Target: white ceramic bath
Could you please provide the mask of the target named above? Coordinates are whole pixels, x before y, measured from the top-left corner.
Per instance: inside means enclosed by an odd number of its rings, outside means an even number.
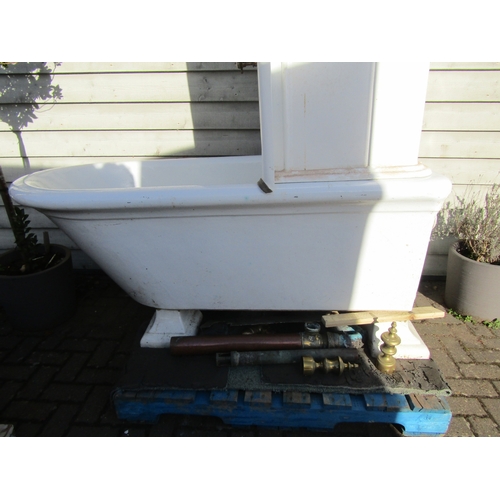
[[[359,133],[360,124],[349,125],[356,136],[348,147],[342,142],[342,159],[335,158],[335,145],[328,143],[328,134],[339,124],[324,122],[319,108],[310,117],[317,113],[327,152],[311,153],[311,169],[304,168],[302,153],[291,151],[300,145],[281,146],[296,134],[304,144],[304,130],[294,131],[282,124],[293,114],[275,110],[276,89],[272,90],[276,75],[269,64],[260,68],[261,109],[263,156],[243,157],[172,159],[68,167],[38,172],[17,180],[9,190],[18,203],[39,209],[57,225],[136,301],[158,309],[142,341],[142,346],[168,346],[171,335],[195,334],[203,310],[219,309],[270,310],[410,310],[413,305],[435,216],[451,188],[450,182],[417,163],[418,142],[413,129],[419,130],[404,112],[398,128],[389,120],[387,126],[375,111],[383,109],[383,97],[372,67],[357,67],[351,78],[366,78],[361,90],[365,98],[357,116],[364,129]],[[392,150],[384,157],[375,136],[388,143],[390,130],[400,157]],[[400,148],[397,133],[406,145],[411,128],[412,152]],[[321,141],[314,139],[315,148],[321,148]],[[355,148],[364,144],[364,153]],[[323,163],[330,157],[331,165]]]

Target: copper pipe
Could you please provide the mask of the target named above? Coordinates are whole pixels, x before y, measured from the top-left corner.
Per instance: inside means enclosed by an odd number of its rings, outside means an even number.
[[[300,349],[307,348],[319,348],[326,347],[326,343],[321,335],[308,333],[298,333],[293,334],[277,334],[273,335],[261,334],[243,335],[209,336],[172,337],[170,344],[170,353],[173,355],[188,355],[212,353],[231,351],[251,351],[274,350]]]

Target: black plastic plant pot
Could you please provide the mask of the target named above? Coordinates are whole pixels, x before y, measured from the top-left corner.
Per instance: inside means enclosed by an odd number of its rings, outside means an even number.
[[[16,330],[29,331],[37,331],[50,329],[70,319],[76,310],[76,296],[71,255],[71,251],[64,246],[52,244],[49,249],[62,259],[59,263],[45,270],[27,275],[17,276],[0,275],[0,302],[10,323]],[[11,250],[0,255],[0,265],[6,266],[15,261],[18,254],[17,250]],[[40,245],[41,253],[44,245]]]

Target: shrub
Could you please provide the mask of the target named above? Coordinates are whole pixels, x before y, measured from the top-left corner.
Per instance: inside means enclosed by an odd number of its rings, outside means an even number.
[[[458,197],[455,206],[448,202],[439,215],[437,223],[433,233],[434,237],[440,237],[453,234],[459,241],[458,251],[463,255],[478,262],[494,264],[500,264],[500,185],[493,185],[487,192],[483,200],[478,200],[478,198],[467,194],[462,197]]]

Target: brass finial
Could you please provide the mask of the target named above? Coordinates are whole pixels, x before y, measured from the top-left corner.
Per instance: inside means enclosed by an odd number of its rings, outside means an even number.
[[[396,346],[401,343],[401,338],[397,335],[396,322],[392,322],[391,326],[388,331],[382,334],[381,337],[382,343],[380,347],[381,354],[378,357],[378,369],[384,373],[390,374],[394,372],[396,367],[396,360],[394,357],[397,351]]]
[[[326,373],[333,371],[334,372],[340,375],[345,370],[356,368],[360,365],[348,362],[346,363],[339,357],[333,360],[328,359],[324,359],[317,362],[311,356],[307,356],[302,358],[303,362],[303,373],[306,375],[311,375],[317,370],[315,369],[320,369]]]

